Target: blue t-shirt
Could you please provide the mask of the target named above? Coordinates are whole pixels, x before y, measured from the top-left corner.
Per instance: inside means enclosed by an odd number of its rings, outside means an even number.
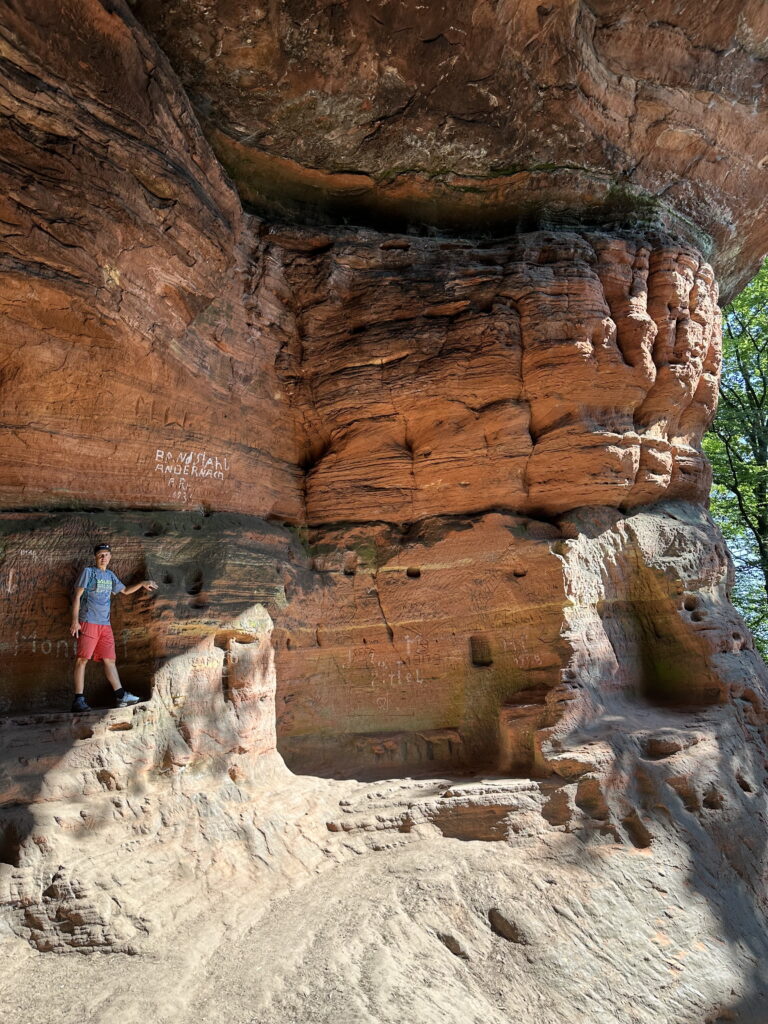
[[[110,606],[112,594],[116,594],[125,589],[124,585],[112,571],[99,569],[94,567],[86,567],[82,572],[76,583],[76,588],[84,587],[84,592],[81,598],[79,621],[102,625],[110,625]]]

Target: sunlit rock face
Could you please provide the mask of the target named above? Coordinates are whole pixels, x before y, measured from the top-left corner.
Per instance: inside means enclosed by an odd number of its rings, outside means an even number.
[[[258,6],[244,0],[135,0],[133,8],[167,53],[188,92],[206,134],[245,199],[264,209],[457,228],[463,231],[518,229],[537,224],[621,223],[633,219],[658,219],[700,248],[711,240],[716,268],[726,292],[756,268],[768,245],[764,223],[766,110],[764,101],[767,22],[763,3],[720,0],[705,13],[690,0],[567,0],[553,4],[451,0],[437,4],[360,0],[325,6],[293,0]]]
[[[338,236],[280,238],[265,250],[273,291],[287,291],[296,332],[281,351],[278,368],[297,420],[304,457],[306,518],[309,523],[383,520],[403,524],[442,514],[473,513],[496,507],[546,517],[580,506],[601,505],[629,508],[666,498],[703,501],[708,493],[710,474],[700,452],[700,438],[715,409],[720,359],[720,316],[712,270],[694,250],[655,244],[645,239],[561,232],[524,234],[502,244],[430,241],[360,232]]]
[[[4,162],[2,176],[4,236],[0,293],[4,438],[0,458],[0,503],[4,508],[139,507],[233,508],[255,514],[295,515],[299,509],[293,455],[274,373],[274,343],[252,304],[243,297],[258,293],[251,253],[259,244],[243,218],[239,202],[201,137],[185,99],[160,54],[129,17],[85,3],[11,5],[2,18],[5,87],[0,100]]]
[[[543,1022],[597,1018],[637,1022],[742,1020],[763,1024],[765,941],[765,668],[728,597],[733,566],[706,509],[710,475],[699,442],[714,412],[719,364],[718,268],[729,290],[761,249],[762,105],[752,97],[761,72],[761,6],[722,4],[706,23],[683,5],[440,6],[356,5],[132,4],[168,50],[191,99],[158,46],[121,0],[7,4],[0,21],[2,162],[0,548],[0,733],[0,892],[12,953],[20,936],[38,949],[155,953],[141,999],[186,1022],[226,1011],[227,1019],[303,1021],[308,999],[323,1023],[349,1018],[349,993],[360,993],[360,1021],[379,1024],[398,979],[424,1021],[510,1020],[551,1002]],[[96,541],[112,541],[114,569],[127,584],[154,577],[158,593],[117,599],[114,615],[122,677],[143,703],[114,711],[90,667],[91,715],[67,714],[73,650],[68,628],[72,586]],[[275,893],[284,900],[257,935],[248,931]],[[397,936],[386,972],[375,967],[387,929]],[[256,949],[275,970],[244,983]],[[236,181],[234,190],[207,144],[197,117]],[[109,962],[80,991],[112,980]],[[610,984],[594,987],[611,948]],[[414,994],[413,963],[430,965]]]

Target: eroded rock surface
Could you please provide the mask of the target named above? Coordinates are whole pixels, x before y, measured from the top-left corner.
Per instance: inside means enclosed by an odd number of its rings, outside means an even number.
[[[298,506],[294,461],[273,371],[274,341],[261,326],[243,292],[253,292],[250,253],[259,244],[244,220],[237,198],[201,136],[187,102],[164,59],[123,8],[82,0],[71,4],[7,4],[0,25],[4,66],[0,106],[2,139],[3,245],[1,260],[3,443],[0,458],[0,503],[4,508],[71,507],[226,507],[257,514],[296,514]]]
[[[258,7],[243,0],[135,0],[134,9],[165,49],[188,91],[209,139],[245,198],[262,208],[453,227],[466,231],[514,229],[537,223],[622,223],[628,217],[658,219],[700,246],[708,235],[725,292],[755,269],[767,246],[764,223],[766,111],[765,100],[766,14],[759,1],[720,0],[705,11],[689,0],[574,0],[553,4],[450,0],[439,4],[357,0],[326,6],[292,0]]]
[[[168,61],[121,0],[7,4],[0,21],[3,206],[0,516],[0,882],[3,1015],[21,1021],[265,1022],[485,1021],[764,1024],[766,1000],[766,670],[728,597],[733,565],[705,509],[710,476],[699,443],[714,410],[719,368],[719,308],[713,261],[731,283],[746,272],[764,232],[760,219],[762,7],[721,3],[709,23],[683,6],[644,5],[444,6],[418,15],[407,5],[270,6],[134,3],[168,48],[210,137],[261,214],[245,213],[210,150]],[[157,578],[157,595],[121,599],[114,612],[122,674],[143,703],[114,711],[89,674],[92,714],[68,715],[70,590],[94,543],[107,538],[125,582]],[[348,225],[277,223],[276,211],[305,205]],[[350,228],[360,213],[393,216],[389,229]],[[462,226],[468,237],[441,235],[438,225]]]
[[[523,234],[505,245],[434,242],[364,233],[338,238],[279,238],[267,248],[268,286],[291,303],[294,331],[281,350],[278,366],[297,419],[304,454],[306,518],[309,523],[383,520],[400,523],[437,515],[501,508],[547,517],[579,506],[610,505],[627,508],[667,498],[703,501],[711,478],[698,444],[716,404],[720,354],[719,308],[711,268],[692,250],[656,247],[645,239],[562,233]]]

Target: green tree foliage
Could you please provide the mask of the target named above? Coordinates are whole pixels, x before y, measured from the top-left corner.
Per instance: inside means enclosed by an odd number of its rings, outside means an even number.
[[[710,432],[704,439],[704,448],[713,466],[714,482],[711,511],[729,543],[736,567],[736,584],[732,597],[744,616],[764,657],[768,658],[768,264],[767,260],[757,276],[733,302],[723,310],[723,368],[718,411]]]

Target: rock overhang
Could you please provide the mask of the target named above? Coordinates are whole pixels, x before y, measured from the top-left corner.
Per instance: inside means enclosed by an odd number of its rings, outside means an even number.
[[[445,3],[438,7],[353,0],[327,8],[290,0],[266,9],[243,3],[137,0],[132,7],[165,50],[188,92],[208,138],[246,203],[263,214],[316,222],[366,224],[398,230],[497,233],[551,226],[662,227],[713,259],[726,298],[753,272],[768,246],[768,234],[759,217],[764,206],[766,137],[764,15],[758,4],[723,3],[707,18],[691,3],[597,0],[550,4]]]
[[[744,999],[764,1006],[765,986],[749,965],[764,962],[765,669],[727,594],[734,574],[721,538],[703,508],[708,478],[695,443],[713,410],[718,358],[716,288],[701,243],[669,223],[660,236],[643,194],[661,196],[700,232],[721,199],[720,221],[748,229],[733,250],[713,232],[719,271],[745,273],[761,231],[757,185],[738,161],[714,163],[734,179],[703,197],[713,169],[687,149],[690,84],[721,83],[711,109],[755,110],[753,137],[736,121],[728,152],[760,146],[761,103],[748,103],[761,48],[749,31],[763,6],[722,2],[712,20],[686,3],[653,5],[658,24],[638,21],[647,5],[467,6],[470,17],[499,17],[545,81],[539,108],[522,88],[509,122],[532,153],[505,152],[487,169],[470,137],[489,126],[459,119],[452,160],[397,165],[404,181],[449,179],[467,211],[477,180],[538,170],[543,201],[534,221],[515,220],[512,241],[480,240],[476,206],[463,239],[279,226],[244,216],[165,58],[119,0],[66,0],[61,45],[51,45],[51,3],[8,4],[1,28],[10,89],[2,93],[8,232],[0,307],[10,323],[2,382],[7,401],[0,497],[7,507],[0,571],[7,661],[16,705],[61,706],[69,584],[102,530],[119,543],[120,572],[159,575],[160,592],[126,607],[121,660],[153,696],[136,709],[104,710],[85,720],[49,711],[4,722],[0,896],[14,930],[41,950],[155,950],[195,958],[217,940],[199,930],[200,907],[243,892],[223,931],[260,911],[273,888],[284,886],[274,933],[283,956],[286,907],[295,915],[289,945],[307,930],[307,903],[290,893],[302,877],[313,893],[319,867],[338,866],[319,902],[323,936],[341,876],[391,870],[403,844],[425,844],[404,871],[456,876],[456,839],[492,840],[498,855],[485,882],[468,872],[476,946],[432,917],[436,951],[397,934],[410,1013],[414,1006],[413,965],[425,950],[430,971],[448,952],[488,966],[483,992],[511,992],[504,1020],[559,990],[566,1017],[577,1005],[584,976],[601,1012],[655,1022],[685,1012],[698,1020],[740,1016]],[[553,152],[606,106],[571,83],[592,47],[624,64],[629,88],[648,61],[672,113],[648,111],[648,90],[637,93],[657,140],[630,175],[625,160],[626,109],[607,123],[605,152],[586,138],[577,160]],[[360,79],[343,27],[356,11],[383,12],[386,31],[408,6],[290,3],[259,13],[314,74],[313,23],[331,18],[350,75],[320,67],[330,93]],[[397,144],[409,116],[419,151],[430,112],[421,93],[347,162],[291,153],[297,134],[253,140],[279,159],[331,175],[349,172],[349,189],[398,181],[366,146]],[[323,952],[315,970],[302,961],[293,1020],[315,1004],[328,1020],[344,1018],[362,976],[338,984],[341,1006],[311,987],[336,961]],[[521,951],[538,940],[520,906],[528,900],[548,916],[548,934],[575,939],[566,958],[500,962],[499,942]],[[588,183],[569,190],[567,174],[585,170],[605,183],[630,179],[595,232],[582,215]],[[547,901],[578,864],[616,861],[616,904],[601,878],[567,907]],[[233,2],[166,6],[168,15],[208,11],[196,39],[258,9]],[[283,770],[279,750],[294,769],[357,777],[422,772],[431,778],[376,785],[298,777]],[[430,8],[424,47],[460,47],[460,35],[431,23],[465,8]],[[211,973],[216,1013],[227,1012],[254,949],[252,932],[233,988]],[[697,909],[695,890],[713,904],[701,941],[672,918]],[[308,142],[335,151],[345,140],[305,109]],[[502,777],[465,785],[434,773],[487,770]],[[593,988],[615,936],[621,940],[609,985]],[[209,131],[225,120],[187,83]],[[452,1008],[458,1020],[478,1012],[477,986]],[[141,995],[169,1007],[169,985],[145,985]],[[436,206],[411,232],[440,236]],[[506,908],[498,884],[524,863]],[[189,970],[173,972],[201,1017]],[[555,125],[549,139],[534,138],[539,114]],[[603,958],[586,962],[584,935]],[[391,910],[377,883],[376,907]]]

